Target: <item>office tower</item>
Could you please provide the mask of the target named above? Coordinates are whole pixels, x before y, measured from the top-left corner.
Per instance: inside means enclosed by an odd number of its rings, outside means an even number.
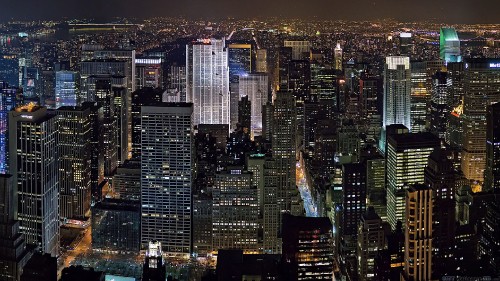
[[[282,259],[284,263],[284,269],[287,277],[286,280],[332,280],[334,266],[333,265],[333,250],[332,227],[330,220],[324,217],[323,218],[301,217],[283,214],[283,244]]]
[[[326,64],[320,64],[311,62],[311,78],[310,87],[311,95],[317,95],[319,100],[327,100],[332,102],[335,107],[337,106],[337,84],[336,86],[337,77],[334,70],[330,68],[330,66]]]
[[[405,190],[412,185],[424,182],[424,171],[428,161],[429,156],[433,150],[440,147],[440,142],[438,138],[432,134],[427,133],[410,133],[396,134],[388,136],[386,165],[387,199],[387,211],[388,221],[394,230],[398,220],[404,223],[405,213]]]
[[[414,47],[412,36],[412,33],[405,32],[401,32],[399,37],[400,41],[400,54],[403,55],[410,55],[413,53]]]
[[[464,94],[464,87],[463,83],[464,73],[464,66],[465,66],[464,62],[449,62],[446,67],[447,68],[448,76],[451,80],[451,87],[449,91],[449,95],[451,100],[450,103],[450,107],[454,107],[458,105],[462,101]]]
[[[17,56],[14,54],[0,54],[0,80],[10,85],[16,89],[19,85],[19,62]]]
[[[8,143],[7,145],[8,137],[8,112],[15,108],[21,101],[18,97],[18,92],[16,88],[9,87],[7,83],[0,82],[0,174],[7,173],[8,169]]]
[[[124,85],[127,89],[130,84],[128,80],[131,75],[132,70],[126,60],[116,59],[94,59],[87,61],[82,61],[80,64],[80,93],[82,101],[96,101],[100,98],[97,97],[95,80],[101,76],[113,76],[122,77]]]
[[[379,149],[385,153],[386,141],[387,143],[386,130],[387,126],[395,124],[402,124],[411,131],[411,77],[410,62],[408,57],[400,57],[393,56],[387,57],[384,69],[384,87],[383,110],[383,115],[382,122],[383,124],[381,136],[379,143]]]
[[[345,237],[349,236],[354,237],[357,235],[358,229],[358,224],[361,218],[362,214],[364,214],[366,209],[366,167],[361,163],[354,163],[352,164],[344,164],[342,167],[342,181],[343,201],[343,205],[341,235]]]
[[[460,41],[457,34],[456,30],[453,28],[446,28],[444,27],[440,29],[440,59],[446,63],[453,62],[461,62],[462,58],[460,54]]]
[[[163,88],[163,60],[160,58],[136,58],[135,60],[136,74],[135,81],[134,81],[136,89],[149,88]]]
[[[131,109],[132,127],[132,158],[139,158],[141,154],[141,107],[147,105],[154,105],[162,103],[163,89],[155,89],[147,88],[135,91],[132,95],[132,105]]]
[[[486,256],[484,260],[487,264],[487,268],[493,270],[493,274],[500,274],[500,249],[498,242],[500,237],[499,233],[500,225],[500,199],[497,192],[493,192],[495,193],[486,195],[490,198],[484,204],[485,216],[479,224],[479,242],[477,246],[478,256]]]
[[[140,165],[140,161],[136,160],[126,160],[122,165],[118,166],[116,173],[113,177],[112,183],[113,187],[113,190],[118,196],[121,200],[135,201],[139,202],[140,200],[141,169]]]
[[[449,94],[450,89],[451,85],[451,79],[447,77],[447,72],[436,72],[432,79],[432,90],[430,106],[430,126],[429,131],[436,135],[441,139],[444,140],[446,135],[447,124],[449,113],[449,105],[451,101]]]
[[[486,159],[485,182],[485,190],[500,190],[500,101],[488,107],[487,118],[487,126],[486,149]]]
[[[163,259],[162,252],[163,246],[162,248],[161,242],[155,241],[150,241],[148,245],[148,249],[146,253],[145,260],[143,268],[143,276],[142,280],[147,281],[162,281],[166,279],[166,269],[165,262]]]
[[[186,101],[193,103],[193,124],[196,126],[200,124],[230,124],[230,101],[229,80],[228,57],[224,39],[210,39],[200,40],[190,43],[186,48]]]
[[[341,161],[350,162],[357,162],[359,155],[359,148],[360,144],[359,131],[358,127],[352,119],[344,119],[340,121],[339,126],[337,130],[337,145],[336,152],[339,157],[342,156],[343,160]]]
[[[140,249],[140,213],[140,202],[123,199],[113,199],[108,198],[96,203],[92,208],[91,226],[92,228],[92,245],[93,249],[98,249],[102,251],[137,253]]]
[[[292,51],[292,55],[291,59],[294,60],[301,60],[309,57],[310,50],[311,48],[311,44],[309,41],[295,40],[284,40],[284,47],[290,47]]]
[[[181,102],[186,102],[186,67],[185,65],[181,66],[177,65],[171,65],[169,69],[168,70],[167,81],[166,85],[167,89],[174,89],[176,90],[174,91],[179,93],[181,98]]]
[[[85,268],[82,266],[69,266],[71,267],[64,268],[61,273],[61,277],[60,281],[103,281],[105,280],[105,276],[104,272],[100,271],[96,271],[95,272],[93,268]]]
[[[64,106],[77,106],[81,104],[81,97],[79,93],[79,76],[77,72],[69,71],[56,71],[55,88],[55,109]]]
[[[23,268],[27,262],[31,255],[27,252],[24,236],[20,233],[19,222],[16,218],[17,212],[16,196],[15,191],[15,185],[13,181],[13,176],[6,174],[0,174],[0,227],[0,279],[7,281],[15,281],[19,280]]]
[[[284,90],[288,90],[289,64],[292,59],[292,48],[290,47],[280,47],[280,48],[278,52],[278,72],[277,70],[278,78],[278,89]]]
[[[470,59],[465,62],[467,66],[464,72],[464,88],[465,90],[463,112],[463,152],[461,162],[461,167],[466,179],[482,182],[484,181],[484,173],[486,162],[486,125],[487,106],[500,101],[500,63],[494,59]]]
[[[142,106],[141,111],[142,128],[141,133],[141,219],[141,241],[144,246],[150,241],[156,240],[161,243],[166,252],[189,256],[191,252],[191,210],[192,204],[191,195],[192,189],[193,149],[194,141],[192,136],[193,116],[193,105],[188,103],[165,103],[154,106]]]
[[[267,73],[268,71],[267,62],[268,58],[267,57],[267,50],[265,49],[257,49],[256,52],[256,67],[255,71],[259,73]]]
[[[366,173],[367,205],[374,208],[376,212],[381,218],[382,220],[387,221],[387,202],[386,177],[386,161],[384,157],[377,153],[374,155],[365,159]]]
[[[211,195],[207,192],[197,192],[193,194],[193,252],[201,257],[206,255],[212,252],[212,231],[213,233],[212,215],[213,199]]]
[[[91,132],[91,151],[90,149],[91,157],[91,184],[92,202],[100,201],[101,195],[103,194],[99,192],[99,188],[102,184],[104,180],[104,154],[103,147],[104,149],[103,126],[104,114],[103,107],[96,103],[86,102],[81,104],[83,107],[90,106]]]
[[[269,99],[268,94],[269,83],[267,74],[263,73],[250,73],[252,74],[244,75],[239,77],[239,91],[240,97],[244,96],[248,96],[251,106],[251,124],[250,129],[254,137],[262,135],[262,128],[263,124],[262,113],[263,106],[267,103]]]
[[[343,65],[343,51],[339,43],[338,42],[334,50],[334,69],[337,70],[342,71]]]
[[[41,96],[40,101],[41,105],[46,107],[49,109],[56,109],[56,71],[52,70],[43,70],[41,76]],[[80,82],[78,78],[78,83]]]
[[[9,112],[9,162],[10,172],[14,177],[13,182],[17,183],[18,201],[18,217],[21,231],[24,235],[27,243],[36,245],[41,252],[49,254],[55,258],[59,253],[59,205],[58,198],[59,192],[57,146],[58,131],[55,116],[49,115],[46,108],[31,104],[18,107]],[[44,206],[41,210],[35,206]]]
[[[296,138],[295,133],[297,129],[295,98],[290,92],[278,92],[274,102],[272,144],[273,159],[276,159],[278,170],[278,191],[277,189],[278,205],[281,212],[289,212],[292,208],[292,192],[296,190]]]
[[[310,91],[311,75],[310,62],[306,60],[291,60],[288,65],[288,85],[287,89],[294,92],[297,98],[303,101]]]
[[[239,129],[242,128],[244,133],[250,135],[251,133],[251,103],[248,96],[244,96],[239,100],[238,105],[238,123]],[[230,134],[233,136],[234,132]]]
[[[198,133],[201,134],[211,134],[216,140],[216,144],[218,152],[219,153],[223,153],[226,151],[228,138],[229,126],[228,124],[200,124],[198,127]]]
[[[35,252],[26,265],[23,269],[23,272],[21,276],[21,281],[30,281],[53,280],[57,280],[57,272],[58,266],[56,257],[53,257],[48,254],[43,254]]]
[[[136,87],[135,87],[136,67],[135,63],[136,61],[136,51],[128,49],[115,49],[113,50],[104,49],[100,50],[95,50],[92,57],[96,60],[106,61],[107,60],[120,60],[126,62],[126,66],[130,71],[127,73],[121,74],[127,77],[127,85],[126,87],[129,93],[135,92]],[[101,73],[93,73],[96,74],[103,74]]]
[[[382,102],[383,104],[382,81],[375,77],[362,77],[359,82],[359,88],[361,99],[360,103],[361,105],[361,117],[363,121],[363,129],[366,133],[367,137],[367,140],[370,140],[374,141],[380,137],[381,128],[382,120]]]
[[[21,85],[23,89],[23,95],[25,100],[30,102],[34,102],[38,104],[40,102],[41,84],[39,69],[34,67],[23,66],[25,67],[21,67],[22,82]]]
[[[215,184],[213,188],[213,216],[212,220],[213,228],[213,250],[226,249],[241,249],[248,252],[257,252],[259,249],[258,240],[259,220],[259,210],[257,188],[252,182],[252,174],[244,170],[240,167],[228,167],[226,171],[218,172],[215,179]]]
[[[428,109],[430,102],[431,98],[430,89],[428,89],[427,84],[428,75],[427,72],[427,63],[422,61],[411,62],[411,81],[410,112],[408,112],[410,116],[411,132],[422,132],[427,130],[428,114]]]
[[[252,72],[252,45],[244,43],[230,43],[227,50],[228,54],[229,78],[230,84],[237,83],[240,76],[246,75]]]
[[[424,185],[417,184],[410,187],[406,192],[406,213],[405,218],[406,222],[405,235],[405,268],[403,278],[406,280],[431,280],[433,257],[433,210],[434,204],[432,194],[432,190]]]
[[[58,147],[58,156],[59,160],[58,164],[59,180],[60,218],[76,218],[83,219],[89,215],[91,200],[91,188],[92,134],[92,121],[91,116],[92,104],[85,103],[84,105],[77,107],[64,106],[58,108],[56,112],[57,118],[57,128],[59,132]]]
[[[460,104],[455,107],[450,109],[450,113],[448,115],[448,121],[446,130],[445,139],[446,143],[451,147],[458,150],[462,149],[464,139],[463,132],[464,129],[463,124],[463,99]]]
[[[361,217],[357,233],[357,264],[359,275],[359,280],[363,281],[370,280],[376,280],[375,273],[375,259],[377,255],[385,246],[385,235],[382,220],[375,211],[376,210],[370,206]]]

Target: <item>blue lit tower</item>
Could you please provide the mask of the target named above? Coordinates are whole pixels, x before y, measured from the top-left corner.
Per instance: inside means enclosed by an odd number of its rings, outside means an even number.
[[[14,88],[10,88],[8,84],[0,82],[0,174],[6,173],[8,168],[7,164],[8,162],[8,150],[7,146],[8,132],[8,112],[17,106],[18,102],[17,95],[17,89]]]
[[[55,92],[56,102],[56,108],[64,106],[78,106],[81,102],[79,94],[79,82],[80,78],[77,72],[69,71],[57,71],[56,74]]]

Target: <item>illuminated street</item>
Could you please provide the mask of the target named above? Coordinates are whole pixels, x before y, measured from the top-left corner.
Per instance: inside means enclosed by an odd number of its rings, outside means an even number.
[[[74,246],[73,250],[66,249],[62,250],[62,254],[59,258],[59,265],[58,276],[60,277],[63,268],[70,266],[78,256],[84,255],[90,252],[91,248],[91,240],[92,242],[91,235],[92,231],[91,226],[88,226],[83,235],[83,237],[80,237],[75,240],[70,247]]]
[[[297,177],[297,185],[301,195],[302,200],[303,200],[305,212],[307,217],[318,217],[317,207],[314,202],[312,198],[305,174],[304,168],[301,166],[300,162],[297,162],[297,173],[296,171]]]

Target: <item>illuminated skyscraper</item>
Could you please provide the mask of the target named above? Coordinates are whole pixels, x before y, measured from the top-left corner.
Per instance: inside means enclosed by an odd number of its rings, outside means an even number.
[[[230,43],[228,46],[228,55],[229,77],[230,83],[238,83],[239,76],[243,76],[252,72],[252,44],[236,43]]]
[[[390,125],[395,124],[401,124],[407,127],[411,131],[410,117],[411,87],[411,79],[410,62],[409,57],[404,57],[392,56],[386,58],[384,73],[384,98],[383,109],[384,113],[383,120],[383,127],[385,128]]]
[[[142,280],[147,281],[155,281],[164,280],[166,277],[166,269],[165,262],[162,255],[162,250],[163,248],[161,242],[155,241],[150,241],[148,244],[148,250],[146,251],[145,260],[143,268],[143,276]]]
[[[186,47],[186,96],[187,101],[193,103],[193,123],[195,126],[201,124],[230,124],[230,102],[229,79],[228,54],[225,45],[225,39],[206,39],[193,42]]]
[[[149,88],[163,88],[163,62],[161,58],[135,58],[136,74],[136,78],[134,82],[136,85],[136,89]]]
[[[55,109],[63,106],[77,106],[81,104],[81,98],[79,94],[79,76],[77,72],[69,71],[56,71],[55,88],[55,99],[56,104]]]
[[[262,123],[263,125],[262,114],[263,107],[268,101],[268,90],[269,86],[267,74],[263,73],[251,73],[253,74],[244,75],[239,77],[239,92],[240,96],[248,96],[249,100],[251,104],[251,131],[254,136],[258,136],[262,135]]]
[[[444,140],[445,138],[449,113],[449,104],[451,103],[451,99],[449,95],[449,91],[451,90],[451,80],[452,79],[448,78],[447,72],[436,72],[432,79],[432,90],[430,108],[430,126],[429,131],[433,133],[441,139]]]
[[[284,47],[288,47],[292,48],[292,55],[291,59],[294,60],[303,60],[304,58],[304,53],[306,53],[306,57],[309,57],[310,50],[311,48],[311,44],[309,41],[295,40],[284,40]]]
[[[429,156],[435,148],[440,148],[440,142],[438,138],[432,134],[427,133],[414,133],[396,134],[388,136],[387,147],[386,175],[387,189],[387,211],[388,221],[391,225],[392,229],[395,229],[398,219],[404,223],[405,213],[405,191],[409,186],[419,183],[424,183],[424,170],[427,165]]]
[[[452,62],[461,62],[462,58],[460,54],[460,41],[457,34],[456,30],[453,28],[444,28],[444,27],[440,29],[440,56],[441,60],[445,61],[445,63]]]
[[[257,50],[256,51],[256,66],[255,71],[258,72],[262,73],[266,73],[268,72],[267,63],[267,50],[265,49],[259,49]]]
[[[252,182],[252,173],[244,170],[240,167],[229,167],[227,171],[217,173],[215,180],[215,185],[213,188],[213,215],[212,219],[213,227],[213,250],[228,249],[241,249],[245,251],[258,252],[259,211],[257,187]]]
[[[344,238],[348,236],[355,237],[358,232],[358,224],[366,209],[366,169],[364,164],[360,163],[353,163],[351,164],[344,164],[342,167],[342,180],[343,204],[341,234]]]
[[[188,103],[164,103],[154,106],[143,106],[141,110],[142,127],[141,132],[141,200],[142,211],[141,236],[143,246],[154,240],[160,241],[165,252],[186,256],[191,253],[191,231],[192,227],[191,218],[192,198],[193,149],[194,141],[192,135],[193,105]]]
[[[8,138],[8,112],[15,108],[20,102],[17,96],[17,89],[9,87],[7,83],[0,82],[0,174],[7,173],[8,167],[8,146],[7,142]]]
[[[0,54],[0,81],[6,82],[12,87],[17,88],[19,85],[19,64],[18,57],[13,54]]]
[[[405,250],[404,271],[403,280],[431,280],[433,257],[433,208],[434,204],[433,200],[432,189],[424,185],[413,185],[406,191],[406,206]]]
[[[46,108],[37,106],[33,104],[22,106],[9,112],[9,160],[10,174],[14,175],[14,180],[17,184],[18,212],[17,217],[20,222],[20,228],[25,237],[27,243],[34,245],[42,252],[55,257],[59,255],[59,193],[57,147],[58,134],[55,116],[49,115]]]
[[[487,120],[487,132],[486,155],[485,187],[485,189],[490,190],[500,190],[500,102],[498,102],[488,107]]]
[[[463,134],[464,138],[463,145],[463,152],[461,162],[461,167],[466,179],[484,182],[484,172],[486,164],[486,138],[487,126],[486,122],[487,106],[500,101],[500,60],[496,59],[470,59],[465,62],[464,85],[465,91],[463,113]]]
[[[334,55],[335,63],[334,68],[341,71],[342,70],[343,62],[343,51],[339,43],[338,42],[334,50]]]
[[[422,132],[427,130],[428,112],[428,108],[430,101],[431,97],[429,89],[427,87],[427,80],[428,76],[427,71],[427,63],[423,61],[411,61],[411,98],[410,96],[411,103],[410,115],[411,131],[414,132]]]

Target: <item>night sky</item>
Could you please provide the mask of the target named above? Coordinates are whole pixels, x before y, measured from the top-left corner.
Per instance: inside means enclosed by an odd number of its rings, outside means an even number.
[[[354,20],[390,18],[404,21],[433,19],[439,22],[460,23],[500,23],[500,0],[341,0],[205,0],[40,0],[2,0],[0,7],[0,20],[19,19],[60,19],[64,17],[71,18],[96,18],[101,19],[124,16],[144,18],[154,16],[174,16],[181,15],[189,17],[203,17],[208,18],[232,16],[239,17],[268,16],[295,17],[307,17],[316,16],[320,18]]]

